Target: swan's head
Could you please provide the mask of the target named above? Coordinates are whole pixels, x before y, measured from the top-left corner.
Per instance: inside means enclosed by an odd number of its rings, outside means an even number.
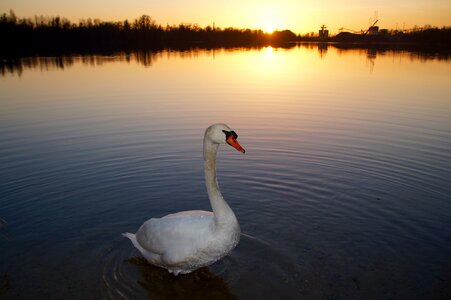
[[[214,124],[207,128],[204,139],[210,141],[215,144],[227,144],[233,147],[239,151],[245,154],[245,151],[237,141],[238,135],[230,127],[225,124]]]

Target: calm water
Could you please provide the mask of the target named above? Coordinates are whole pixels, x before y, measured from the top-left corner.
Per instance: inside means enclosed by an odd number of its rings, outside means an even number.
[[[360,50],[320,49],[314,46],[285,49],[194,50],[183,52],[135,53],[126,55],[42,58],[2,61],[0,79],[0,217],[8,223],[0,230],[0,299],[172,299],[176,298],[249,299],[450,299],[451,293],[451,61],[444,57],[405,52]],[[121,232],[133,232],[148,218],[182,210],[210,208],[203,181],[202,138],[205,127],[215,122],[226,122],[239,134],[239,141],[247,151],[243,156],[232,148],[222,147],[218,159],[218,176],[223,194],[237,215],[243,232],[240,243],[230,256],[209,267],[187,275],[175,277],[146,263]]]

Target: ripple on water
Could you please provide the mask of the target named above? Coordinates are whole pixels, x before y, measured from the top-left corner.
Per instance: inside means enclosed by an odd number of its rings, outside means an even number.
[[[102,275],[105,295],[110,298],[135,299],[146,295],[154,299],[182,298],[197,299],[234,299],[238,296],[256,296],[254,288],[259,291],[258,295],[262,297],[276,290],[283,295],[289,295],[288,287],[293,288],[290,284],[290,279],[293,274],[292,268],[293,262],[279,252],[267,242],[252,236],[242,233],[240,242],[235,250],[228,256],[208,267],[202,268],[188,274],[175,276],[163,269],[149,264],[139,253],[128,240],[123,239],[118,241],[108,249],[103,250],[102,256]],[[251,294],[242,289],[243,284],[250,285]],[[255,281],[255,274],[259,274],[259,280]],[[284,289],[279,285],[285,285]]]

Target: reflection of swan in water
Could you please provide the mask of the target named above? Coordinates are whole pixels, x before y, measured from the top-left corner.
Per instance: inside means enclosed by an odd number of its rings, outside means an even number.
[[[173,276],[166,270],[150,264],[129,245],[119,238],[101,253],[103,269],[102,275],[104,296],[100,298],[115,299],[231,299],[237,298],[250,299],[264,299],[276,291],[280,298],[292,298],[297,286],[296,276],[299,276],[298,264],[264,237],[249,232],[240,234],[240,240],[237,249],[213,265],[201,268],[183,276]],[[255,274],[258,274],[258,280],[255,280]],[[191,297],[184,297],[184,295],[194,295]]]
[[[184,274],[215,262],[233,250],[239,241],[240,231],[238,222],[232,210],[223,198],[219,190],[216,175],[216,156],[219,145],[227,143],[243,153],[246,152],[236,140],[238,135],[225,124],[214,124],[205,131],[203,144],[205,180],[208,194],[213,212],[201,211],[185,211],[165,216],[161,218],[153,218],[145,222],[135,234],[125,233],[124,236],[129,238],[133,244],[150,263],[165,268],[176,275],[180,273]]]
[[[141,257],[130,257],[127,262],[138,267],[141,273],[141,279],[137,281],[143,289],[148,293],[150,299],[233,299],[237,298],[231,292],[224,280],[211,272],[207,267],[201,268],[196,271],[184,276],[171,276],[168,272],[163,269],[150,265],[146,260]]]

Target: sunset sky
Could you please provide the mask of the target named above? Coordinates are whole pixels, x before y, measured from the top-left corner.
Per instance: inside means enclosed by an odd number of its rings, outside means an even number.
[[[174,0],[85,0],[70,1],[50,0],[0,0],[0,12],[7,12],[11,9],[20,17],[31,17],[37,15],[66,17],[74,22],[88,18],[98,18],[105,21],[132,20],[143,14],[149,15],[159,24],[177,25],[181,23],[196,23],[203,27],[215,23],[217,27],[260,28],[266,31],[271,31],[275,29],[289,29],[297,33],[316,32],[321,25],[325,24],[332,33],[337,33],[339,28],[343,27],[356,30],[365,29],[374,18],[376,11],[379,21],[378,25],[382,28],[394,29],[411,28],[416,25],[421,26],[428,24],[434,26],[451,26],[451,0],[372,0],[344,0],[340,1],[322,0],[318,1],[296,0],[282,0],[276,1],[254,0],[244,1],[240,0],[218,1],[196,0],[192,1]]]

